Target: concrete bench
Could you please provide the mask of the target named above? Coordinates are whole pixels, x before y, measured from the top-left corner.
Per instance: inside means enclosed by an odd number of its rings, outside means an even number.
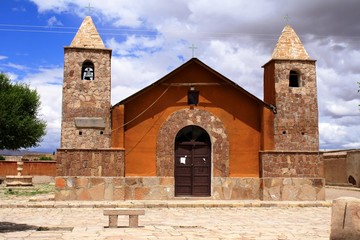
[[[342,198],[335,199],[332,206],[331,225],[330,240],[360,240],[360,199],[356,198],[348,197],[340,197]]]
[[[138,227],[138,216],[141,215],[145,215],[145,210],[135,209],[106,209],[102,212],[105,216],[109,216],[109,228],[117,228],[118,226],[118,216],[121,215],[128,215],[129,217],[129,227],[135,228]]]

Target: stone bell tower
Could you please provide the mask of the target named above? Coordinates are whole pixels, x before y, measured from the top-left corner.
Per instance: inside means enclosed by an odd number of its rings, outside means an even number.
[[[110,147],[110,137],[111,133],[110,124],[110,109],[111,105],[110,101],[111,83],[111,49],[106,49],[104,43],[99,35],[91,17],[87,16],[83,21],[77,33],[69,47],[65,47],[64,52],[64,78],[63,87],[62,112],[61,149],[91,149],[96,148],[101,149]]]
[[[274,150],[293,150],[318,151],[319,147],[318,124],[318,114],[315,60],[311,60],[295,31],[288,25],[283,29],[282,33],[272,54],[272,58],[264,67],[264,101],[275,106],[277,112],[274,117]]]
[[[261,200],[325,200],[325,181],[323,177],[323,166],[319,151],[318,114],[315,61],[310,58],[295,31],[288,25],[283,29],[272,55],[272,59],[264,65],[264,102],[273,105],[274,113],[272,120],[273,140],[272,148],[260,152],[261,178]]]
[[[64,49],[64,72],[62,108],[61,146],[57,151],[57,167],[55,181],[55,200],[104,200],[121,199],[121,195],[117,190],[113,190],[113,186],[109,181],[108,177],[124,176],[124,149],[111,149],[110,101],[111,87],[111,49],[106,48],[98,33],[91,17],[87,15],[70,45]]]

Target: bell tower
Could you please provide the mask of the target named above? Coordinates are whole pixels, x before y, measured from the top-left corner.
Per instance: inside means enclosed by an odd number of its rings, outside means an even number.
[[[272,58],[268,63],[264,65],[264,101],[275,106],[276,110],[274,117],[274,150],[287,150],[318,151],[319,147],[318,122],[318,113],[315,60],[311,60],[295,31],[288,25],[283,30],[272,54]]]
[[[110,137],[111,133],[110,124],[110,109],[111,105],[110,101],[111,87],[111,49],[106,48],[95,26],[91,17],[87,16],[83,21],[76,35],[69,46],[64,48],[64,73],[62,107],[61,148],[68,149],[101,149],[110,147]]]

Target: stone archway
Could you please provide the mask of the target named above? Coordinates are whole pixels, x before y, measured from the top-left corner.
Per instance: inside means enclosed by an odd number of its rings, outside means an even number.
[[[183,109],[173,113],[161,127],[157,139],[157,176],[170,177],[174,177],[174,147],[176,134],[183,128],[189,125],[196,125],[205,129],[210,136],[212,144],[213,177],[229,177],[229,143],[227,134],[223,123],[218,117],[207,111],[199,109]]]

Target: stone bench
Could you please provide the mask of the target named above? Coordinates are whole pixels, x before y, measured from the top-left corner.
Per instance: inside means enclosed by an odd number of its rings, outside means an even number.
[[[102,212],[105,216],[109,216],[109,228],[117,228],[118,226],[118,216],[121,215],[128,215],[129,217],[129,227],[135,228],[138,227],[138,216],[141,215],[145,215],[145,210],[135,209],[106,209]]]
[[[331,227],[330,240],[360,240],[360,199],[356,198],[346,197],[341,197],[333,201],[331,220]]]

